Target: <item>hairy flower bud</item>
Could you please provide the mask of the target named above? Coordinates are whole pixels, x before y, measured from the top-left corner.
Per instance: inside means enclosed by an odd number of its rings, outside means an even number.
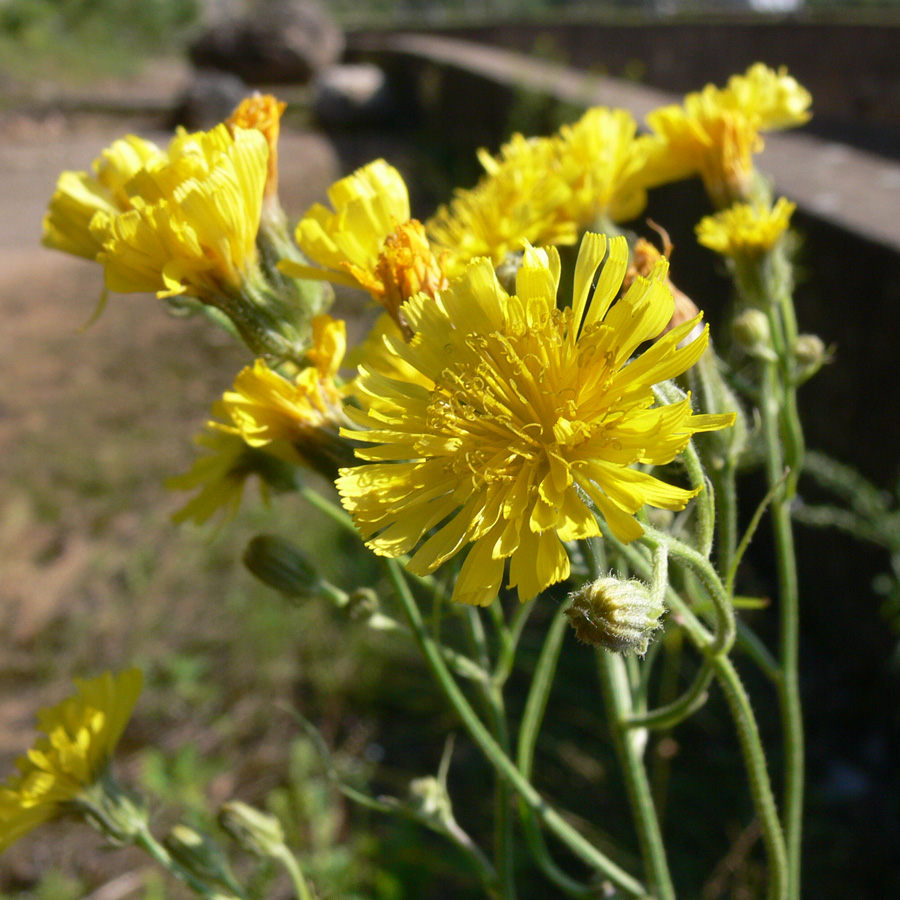
[[[236,886],[223,851],[210,837],[183,824],[176,824],[162,842],[176,862],[188,872],[205,885],[223,888],[229,892],[229,897]]]
[[[218,816],[219,825],[227,832],[244,851],[263,858],[278,858],[284,851],[284,833],[280,822],[276,817],[258,810],[241,801],[233,800],[223,805],[220,809]]]
[[[732,325],[732,333],[735,340],[749,355],[760,358],[773,359],[775,358],[771,345],[771,330],[767,316],[760,309],[748,308],[736,317]]]
[[[623,581],[613,577],[602,577],[572,595],[572,603],[566,611],[579,641],[603,647],[613,652],[645,654],[652,635],[661,625],[660,619],[664,611],[663,606],[651,596],[648,586],[637,580]]]
[[[259,534],[250,541],[244,553],[243,560],[246,567],[254,576],[267,585],[290,597],[305,597],[317,594],[321,585],[321,581],[315,569],[301,552],[290,543],[276,536],[268,534]]]

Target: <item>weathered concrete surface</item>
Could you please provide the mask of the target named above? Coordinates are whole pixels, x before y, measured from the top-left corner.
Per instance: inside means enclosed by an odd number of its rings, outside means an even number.
[[[768,134],[762,167],[774,180],[778,191],[796,202],[804,211],[900,252],[900,164],[862,151],[799,132]],[[514,91],[523,89],[546,94],[565,102],[583,106],[602,105],[627,108],[640,120],[655,107],[678,101],[680,96],[629,82],[580,71],[498,48],[436,35],[397,33],[356,37],[353,47],[356,52],[400,57],[422,66],[439,65]],[[464,104],[475,116],[489,98],[472,90],[455,102]],[[496,109],[485,112],[487,119],[496,118]]]

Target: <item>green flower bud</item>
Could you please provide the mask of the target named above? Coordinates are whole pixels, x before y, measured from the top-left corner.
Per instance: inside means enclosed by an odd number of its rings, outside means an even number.
[[[263,858],[279,858],[284,852],[284,833],[280,822],[276,817],[258,810],[240,801],[230,801],[221,807],[218,816],[218,821],[220,825],[244,851]]]
[[[736,419],[733,427],[711,432],[698,434],[693,438],[708,465],[720,469],[728,462],[736,462],[747,447],[750,430],[745,412],[736,394],[724,376],[725,365],[710,346],[697,363],[687,373],[688,384],[697,400],[697,406],[705,413],[736,412]]]
[[[262,534],[252,538],[245,551],[243,561],[248,570],[262,582],[290,597],[305,597],[314,596],[319,593],[322,583],[316,571],[299,549],[288,542],[274,535]]]
[[[182,824],[177,824],[163,840],[163,844],[177,863],[199,881],[211,887],[221,887],[230,892],[234,891],[236,884],[228,866],[227,860],[222,850],[210,837]]]
[[[434,827],[446,829],[447,825],[454,821],[451,801],[446,786],[437,778],[433,776],[426,776],[412,781],[409,786],[410,796],[409,804],[421,819],[427,821]]]
[[[793,348],[796,366],[795,377],[796,384],[801,384],[817,373],[822,366],[832,361],[833,353],[833,348],[827,348],[821,338],[812,334],[802,334],[797,337]]]
[[[771,345],[771,331],[768,317],[760,309],[748,308],[736,317],[732,324],[732,333],[736,342],[751,356],[772,360],[776,358]]]
[[[623,581],[613,577],[603,577],[586,586],[572,595],[572,603],[566,611],[579,641],[603,647],[608,650],[624,654],[633,653],[643,656],[646,652],[653,633],[660,628],[664,607],[652,597],[648,586],[637,580]]]

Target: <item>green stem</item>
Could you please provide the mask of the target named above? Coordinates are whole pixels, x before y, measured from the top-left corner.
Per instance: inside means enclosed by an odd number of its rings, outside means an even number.
[[[210,900],[225,900],[227,895],[223,895],[220,888],[211,887],[202,881],[178,863],[164,846],[158,842],[145,825],[133,838],[134,845],[145,851],[151,857],[162,867],[196,893],[201,896]]]
[[[433,676],[465,726],[470,736],[494,768],[506,778],[522,799],[551,831],[577,856],[590,866],[602,873],[620,888],[634,896],[645,897],[647,892],[643,884],[616,864],[588,841],[555,810],[546,803],[539,793],[503,751],[478,717],[448,670],[438,647],[424,626],[419,609],[397,560],[386,560],[388,573]]]
[[[668,704],[646,713],[633,712],[623,720],[623,726],[630,728],[669,729],[690,716],[704,705],[707,699],[707,690],[714,674],[710,663],[706,660],[699,670],[691,686],[677,699]]]
[[[599,676],[605,701],[609,710],[614,744],[623,774],[644,863],[645,877],[654,896],[660,900],[674,900],[675,892],[668,866],[662,835],[653,801],[643,756],[647,738],[647,730],[628,728],[627,719],[633,714],[631,692],[624,660],[619,656],[604,650],[598,650],[596,656]]]
[[[726,461],[721,469],[713,472],[712,477],[715,485],[717,505],[717,530],[718,540],[717,553],[718,571],[726,573],[730,571],[736,551],[738,537],[736,474],[734,464]]]
[[[711,654],[728,653],[735,641],[736,627],[733,606],[729,596],[717,573],[707,558],[688,545],[661,531],[645,526],[644,543],[654,548],[666,543],[670,554],[688,565],[699,577],[708,592],[713,604],[716,617],[716,625],[713,643],[707,651]]]
[[[737,732],[756,812],[763,834],[770,870],[768,900],[787,900],[789,879],[788,860],[783,831],[778,817],[767,769],[765,753],[751,706],[731,660],[725,655],[712,649],[716,642],[677,593],[669,588],[666,593],[667,603],[678,617],[680,623],[697,648],[706,656],[726,697]],[[644,578],[652,577],[651,563],[639,550],[631,545],[622,547],[623,554]]]
[[[494,863],[500,887],[500,896],[506,900],[516,900],[514,838],[512,826],[511,806],[512,796],[508,781],[499,772],[495,772],[494,799]],[[480,684],[493,735],[504,754],[508,756],[510,751],[505,706],[501,689],[494,680],[489,678]],[[491,668],[488,646],[479,609],[468,606],[466,612],[472,641],[481,666],[487,673]]]
[[[283,844],[276,857],[282,864],[288,873],[294,888],[297,900],[313,900],[312,894],[306,881],[299,864],[294,856]]]
[[[780,492],[776,492],[771,505],[772,523],[775,547],[780,609],[779,646],[781,678],[778,684],[784,744],[784,824],[791,869],[789,896],[792,900],[800,898],[801,845],[804,783],[804,740],[799,680],[799,596],[792,526],[788,504]],[[761,409],[766,445],[766,467],[770,485],[774,486],[783,476],[784,462],[780,442],[777,375],[774,362],[765,366]]]
[[[731,660],[726,656],[716,656],[710,660],[727,701],[734,721],[748,776],[749,785],[765,843],[769,867],[768,900],[787,900],[790,876],[787,851],[766,765],[765,753],[749,699]]]
[[[547,631],[543,646],[533,674],[520,726],[516,760],[519,771],[529,782],[532,774],[535,749],[553,682],[563,641],[568,625],[565,613],[568,604],[563,604],[558,609]],[[570,876],[555,863],[546,844],[532,809],[520,798],[519,809],[524,833],[532,855],[547,878],[568,895],[574,898],[592,897],[596,895],[595,888],[577,881]]]

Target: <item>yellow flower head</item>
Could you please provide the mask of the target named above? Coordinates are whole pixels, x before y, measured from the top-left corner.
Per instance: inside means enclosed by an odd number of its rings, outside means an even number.
[[[811,97],[783,68],[776,72],[760,63],[750,67],[745,75],[734,75],[723,90],[709,84],[700,92],[687,94],[683,106],[674,105],[661,108],[648,115],[647,121],[658,140],[647,174],[652,184],[700,175],[716,207],[724,207],[735,201],[749,198],[753,173],[752,155],[763,150],[761,132],[797,126],[809,121]]]
[[[132,135],[114,142],[92,162],[93,174],[86,172],[66,171],[61,174],[43,222],[43,244],[51,248],[93,260],[103,247],[89,229],[94,214],[101,210],[109,216],[130,209],[132,204],[126,186],[130,179],[151,160],[163,159],[165,155],[152,143]]]
[[[696,231],[699,243],[723,255],[735,258],[755,258],[769,251],[787,229],[796,205],[785,198],[781,198],[770,208],[761,204],[737,204],[712,216],[704,217],[697,226]]]
[[[603,216],[613,222],[622,222],[637,217],[646,206],[647,200],[644,173],[651,143],[649,138],[636,136],[637,124],[631,114],[625,110],[597,107],[588,110],[580,120],[571,126],[563,126],[557,139],[559,166],[565,181],[573,193],[562,216],[584,227],[592,226]]]
[[[334,211],[318,203],[311,207],[297,226],[295,237],[300,250],[324,270],[285,259],[280,265],[281,271],[299,278],[319,278],[367,291],[404,328],[399,306],[420,290],[432,294],[445,283],[439,261],[432,252],[421,223],[411,218],[407,188],[399,172],[380,158],[335,183],[328,192]]]
[[[257,92],[250,97],[242,101],[225,123],[233,135],[240,129],[256,129],[264,135],[268,144],[267,176],[264,194],[268,198],[277,194],[278,186],[278,141],[280,130],[280,121],[287,104],[270,95],[263,95]]]
[[[142,687],[142,675],[138,669],[128,669],[115,676],[109,672],[90,680],[76,679],[77,694],[57,705],[38,711],[38,727],[46,734],[16,763],[19,773],[0,785],[0,852],[41,824],[57,816],[84,791],[92,786],[103,773],[129,719]]]
[[[444,266],[450,278],[461,274],[473,258],[488,257],[496,268],[509,253],[522,251],[526,244],[573,244],[577,238],[577,222],[566,217],[571,191],[560,173],[557,144],[550,138],[528,139],[518,134],[502,147],[498,157],[492,157],[485,151],[480,151],[479,158],[486,171],[474,188],[457,190],[449,205],[440,207],[426,225],[427,232],[444,260]]]
[[[616,538],[629,542],[643,533],[633,514],[645,504],[680,510],[696,492],[666,484],[648,473],[630,468],[634,463],[661,465],[671,461],[696,433],[731,425],[733,415],[693,415],[689,400],[655,408],[652,385],[683,372],[699,358],[707,344],[706,332],[681,349],[678,345],[696,325],[696,319],[676,328],[629,363],[637,347],[660,333],[672,317],[673,299],[665,284],[667,265],[662,259],[648,279],[641,278],[615,303],[629,260],[625,239],[589,234],[583,239],[576,266],[572,308],[556,308],[560,263],[557,251],[527,248],[513,297],[501,288],[489,259],[478,259],[435,301],[413,298],[406,307],[415,336],[410,344],[391,340],[392,351],[434,386],[386,376],[362,366],[357,389],[368,410],[348,413],[364,429],[347,434],[377,446],[356,452],[367,464],[343,470],[337,484],[345,506],[375,553],[395,557],[409,552],[434,528],[409,561],[413,573],[431,572],[471,542],[454,589],[454,600],[476,604],[490,604],[500,587],[506,559],[510,561],[510,583],[523,601],[569,576],[569,560],[562,542],[599,535],[597,514],[604,516]],[[590,303],[591,285],[599,267],[598,283]]]
[[[321,314],[312,322],[314,345],[308,354],[312,365],[303,369],[291,380],[270,369],[264,360],[259,359],[238,374],[233,389],[223,395],[221,408],[231,420],[233,426],[219,426],[240,435],[251,448],[269,447],[287,459],[334,477],[340,464],[353,458],[350,444],[339,436],[340,426],[347,423],[342,410],[344,392],[334,381],[346,349],[345,323]]]
[[[186,293],[206,301],[224,291],[238,291],[257,263],[256,237],[259,226],[268,152],[267,140],[260,131],[236,129],[233,137],[223,124],[210,131],[193,134],[181,132],[172,140],[167,158],[153,160],[136,172],[128,184],[131,208],[117,215],[101,210],[91,220],[90,233],[103,248],[96,258],[104,265],[107,288],[120,292],[154,291],[162,298]]]

